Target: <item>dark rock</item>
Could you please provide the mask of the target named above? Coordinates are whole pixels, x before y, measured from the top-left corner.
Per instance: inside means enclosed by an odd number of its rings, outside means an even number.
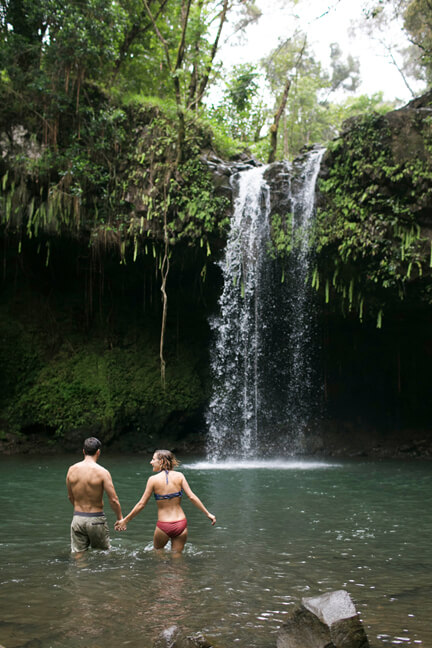
[[[417,109],[421,109],[432,110],[432,90],[423,95],[412,100],[401,109],[402,110],[411,109],[409,108]]]
[[[335,648],[334,644],[332,643],[329,628],[323,623],[312,613],[302,606],[294,611],[291,617],[282,626],[278,634],[276,644],[278,648]]]
[[[232,202],[233,195],[232,192],[231,178],[237,173],[254,168],[261,165],[260,162],[249,156],[242,154],[236,159],[231,161],[225,161],[219,158],[211,151],[204,151],[200,158],[201,162],[207,167],[211,174],[212,180],[216,195],[223,196]]]
[[[301,607],[297,609],[282,627],[277,638],[277,648],[369,648],[368,639],[349,595],[346,591],[341,590],[326,593],[320,596],[304,598]]]
[[[330,629],[330,634],[334,645],[338,648],[369,648],[369,643],[363,627],[359,618],[357,617],[353,617],[341,620],[334,623]]]
[[[202,633],[198,632],[191,634],[186,634],[178,625],[173,625],[163,630],[156,639],[153,645],[153,648],[212,648],[212,644],[206,639]]]
[[[249,166],[256,167],[261,165],[261,163],[253,158],[249,158],[244,161],[244,164]]]
[[[271,186],[270,199],[270,210],[271,214],[285,215],[291,212],[292,207],[291,203],[290,180],[290,168],[288,164],[284,162],[276,162],[268,166],[264,176],[266,181]]]

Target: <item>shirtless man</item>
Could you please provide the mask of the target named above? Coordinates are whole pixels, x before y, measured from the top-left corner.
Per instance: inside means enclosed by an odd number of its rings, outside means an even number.
[[[118,520],[122,519],[122,513],[120,503],[109,471],[97,464],[100,454],[101,443],[95,436],[85,439],[83,446],[84,459],[70,467],[67,474],[66,481],[68,496],[74,508],[74,513],[71,525],[71,552],[76,553],[86,551],[89,547],[101,549],[110,549],[110,541],[108,525],[103,510],[103,493],[106,492],[111,507],[115,513]]]

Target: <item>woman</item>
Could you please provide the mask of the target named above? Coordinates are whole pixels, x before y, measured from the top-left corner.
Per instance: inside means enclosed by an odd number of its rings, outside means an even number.
[[[153,493],[157,503],[158,511],[158,518],[153,538],[154,549],[162,549],[171,539],[171,547],[174,552],[182,552],[187,539],[187,521],[181,505],[182,494],[185,493],[195,506],[201,510],[211,521],[213,526],[217,518],[207,510],[201,501],[193,492],[189,486],[186,479],[182,473],[173,469],[179,464],[173,453],[167,450],[156,450],[150,463],[155,474],[149,478],[144,492],[141,498],[129,514],[115,523],[115,530],[120,531],[126,530],[128,524],[146,505]]]

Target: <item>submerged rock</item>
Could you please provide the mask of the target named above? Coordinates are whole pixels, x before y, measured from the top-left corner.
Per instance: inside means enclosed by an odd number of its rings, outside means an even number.
[[[189,634],[183,631],[181,627],[174,625],[164,629],[156,639],[153,645],[153,648],[213,648],[212,644],[207,640],[201,632]]]
[[[303,598],[301,607],[295,610],[291,616],[282,626],[277,637],[277,648],[369,648],[369,643],[363,627],[357,615],[355,607],[348,593],[342,589],[314,597]]]

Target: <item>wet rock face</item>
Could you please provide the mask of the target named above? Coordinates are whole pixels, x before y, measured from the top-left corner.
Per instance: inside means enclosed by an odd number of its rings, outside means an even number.
[[[233,193],[232,180],[234,175],[240,172],[248,170],[263,165],[251,157],[242,156],[239,160],[226,162],[220,159],[212,153],[206,153],[201,157],[201,161],[207,166],[211,173],[216,195],[221,195],[227,198],[232,205],[233,199]],[[271,206],[271,213],[285,214],[291,211],[290,194],[288,190],[290,181],[290,165],[285,162],[276,162],[268,166],[264,176],[266,181],[271,188],[270,194]]]
[[[369,643],[363,627],[356,613],[355,607],[348,593],[342,590],[327,593],[317,597],[310,597],[302,599],[302,606],[294,611],[290,618],[284,623],[279,632],[277,639],[277,648],[369,648]]]
[[[270,195],[270,215],[274,214],[285,215],[290,212],[292,208],[291,203],[291,193],[289,190],[291,179],[291,173],[290,166],[285,162],[275,162],[269,166],[265,173],[265,179],[271,188]]]
[[[201,162],[206,165],[212,175],[212,179],[216,195],[222,196],[228,198],[232,203],[233,193],[231,182],[232,176],[239,172],[254,168],[262,164],[256,160],[243,154],[236,160],[232,161],[225,161],[219,158],[213,152],[204,152],[201,157]]]
[[[276,644],[278,648],[335,648],[331,640],[330,633],[328,627],[323,623],[313,614],[302,607],[294,611],[291,617],[283,625],[278,634],[277,640]]]
[[[303,157],[299,156],[292,164],[285,161],[273,163],[267,166],[264,177],[271,189],[270,194],[271,207],[270,214],[286,215],[292,210],[290,184],[294,186],[304,180],[301,175]],[[201,160],[211,172],[213,184],[217,194],[228,198],[232,204],[233,196],[232,179],[235,174],[263,165],[253,158],[243,156],[239,160],[227,162],[220,159],[212,153],[206,153],[201,156]]]

